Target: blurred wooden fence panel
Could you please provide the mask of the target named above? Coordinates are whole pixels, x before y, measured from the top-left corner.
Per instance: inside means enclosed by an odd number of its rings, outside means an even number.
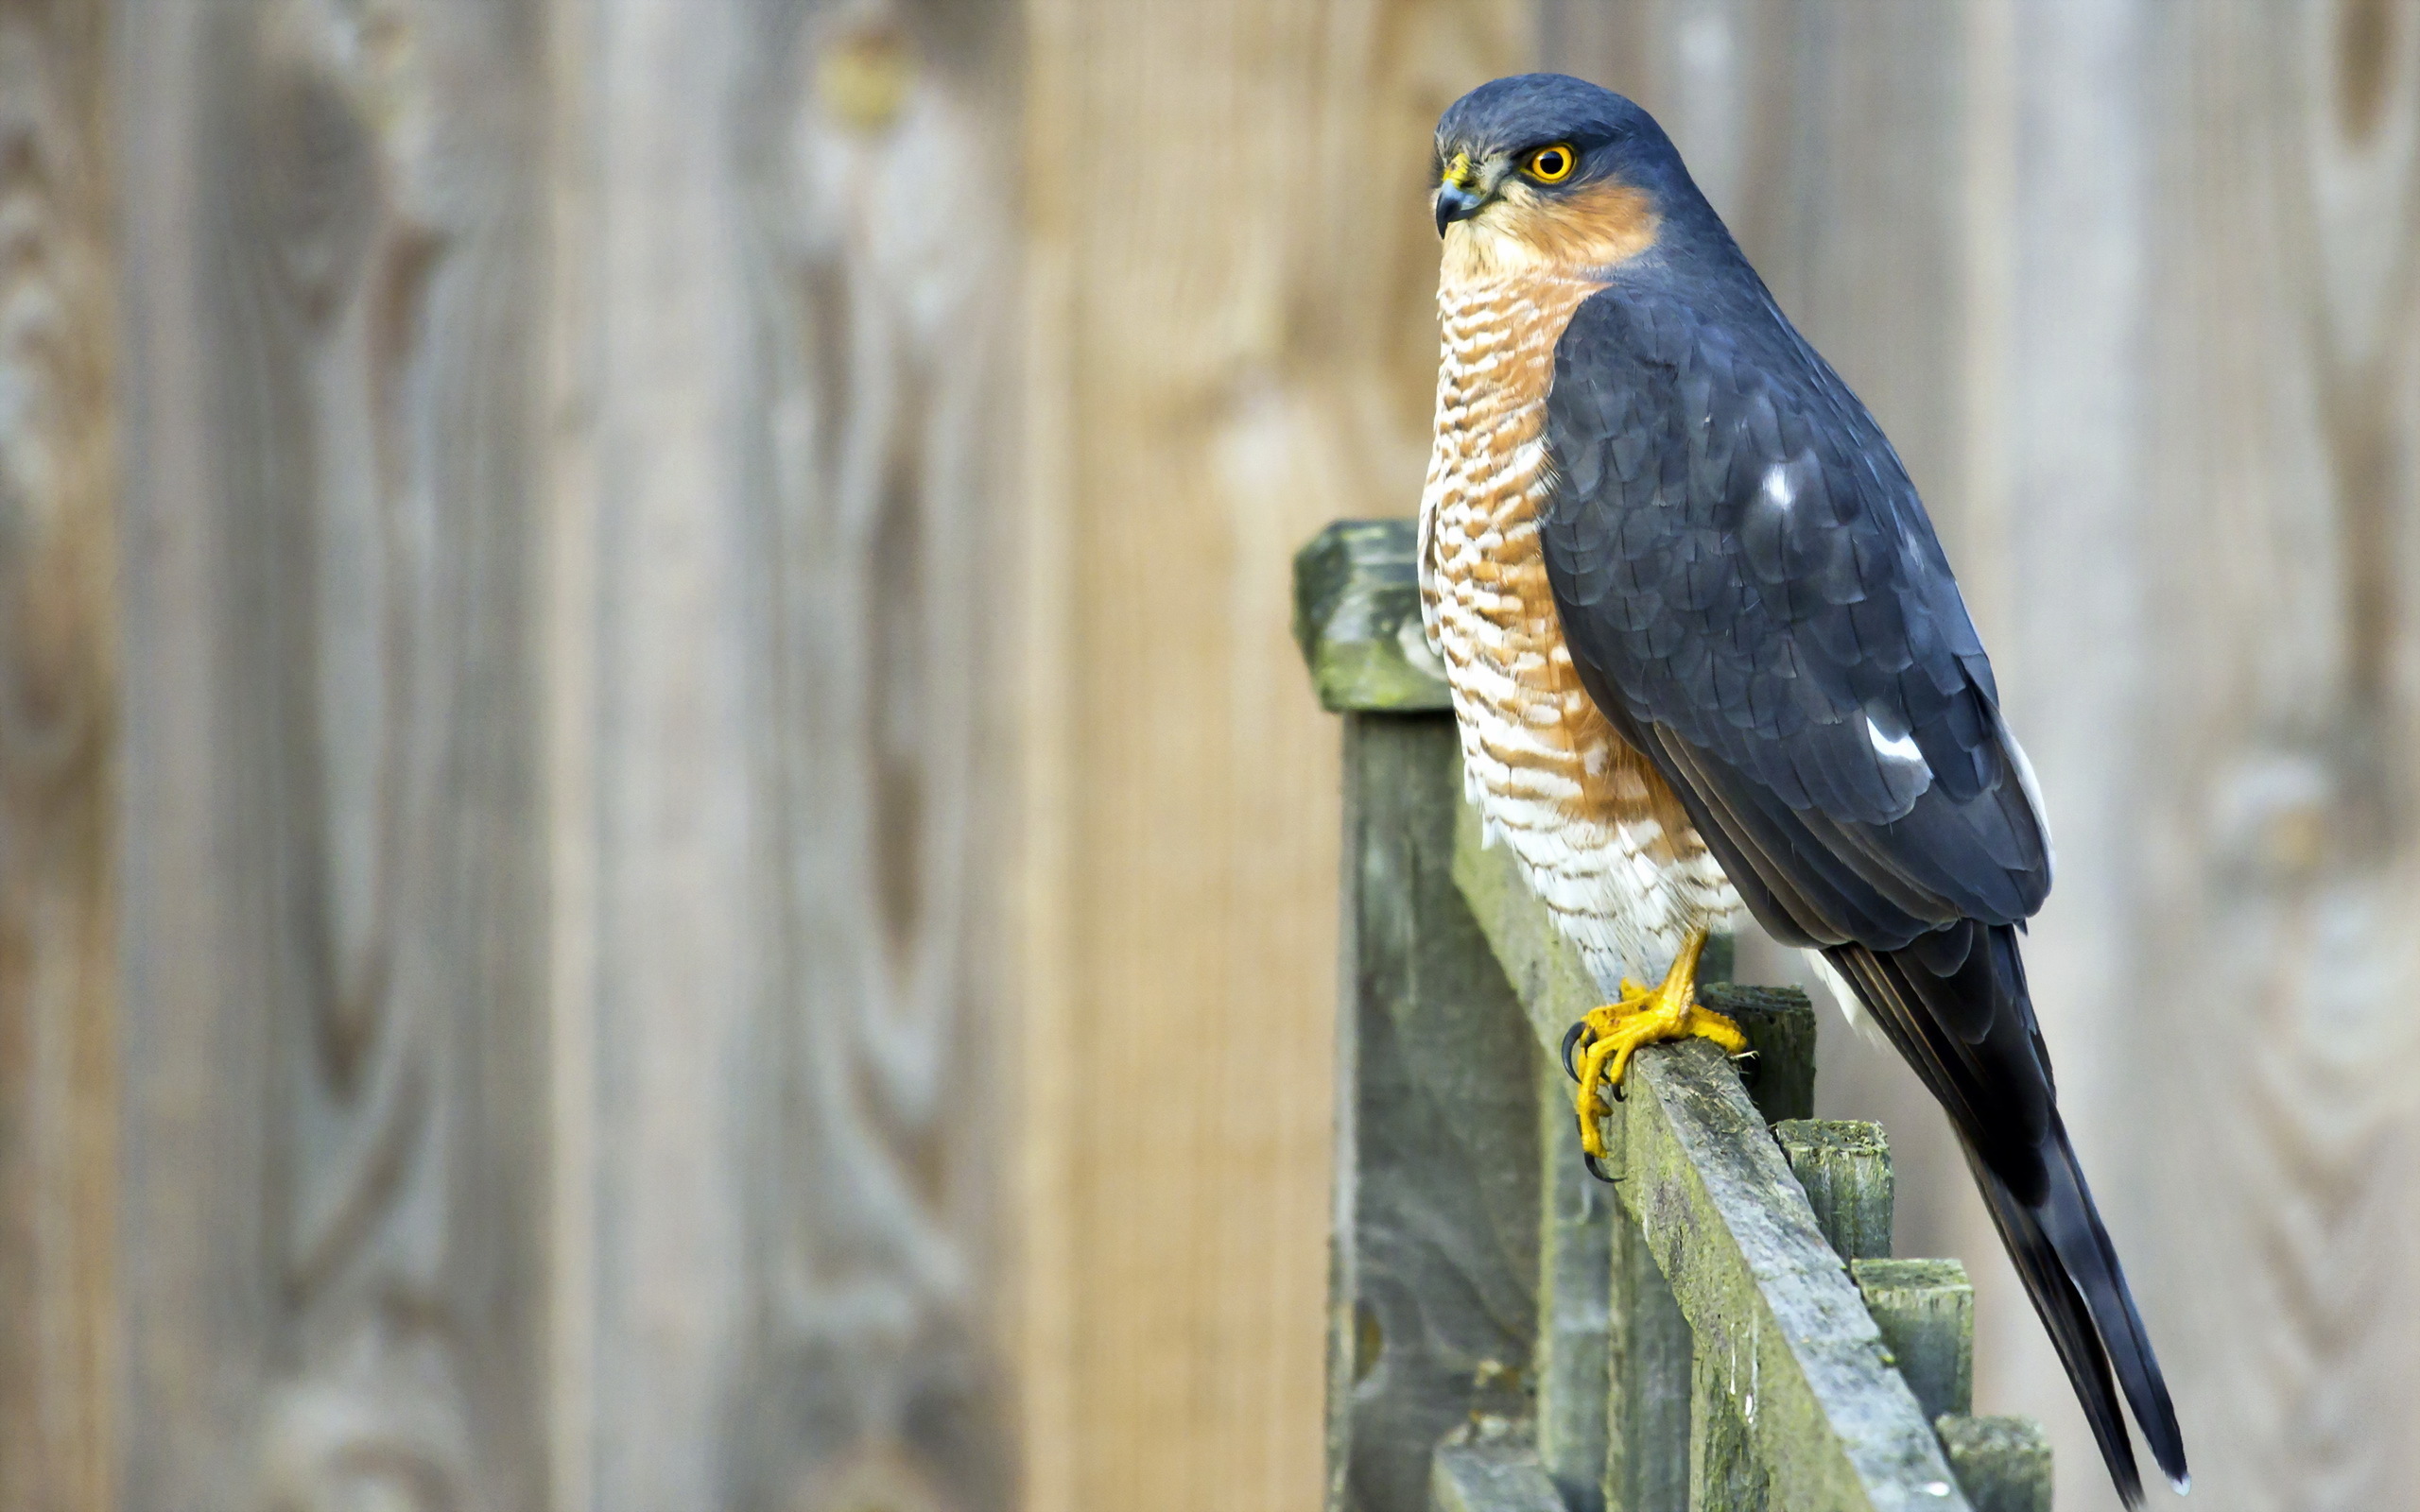
[[[1335,769],[1335,735],[1302,689],[1288,631],[1290,552],[1333,515],[1408,511],[1418,500],[1433,398],[1435,238],[1424,211],[1430,132],[1439,111],[1466,87],[1528,62],[1529,8],[1505,0],[1205,5],[1041,0],[1029,9],[1031,359],[1028,734],[1026,1101],[1029,1171],[1023,1370],[1028,1505],[1046,1508],[1303,1508],[1319,1503],[1338,818],[1333,785],[1304,777]]]
[[[371,8],[296,0],[283,4],[145,7],[123,39],[129,265],[126,642],[120,1493],[130,1508],[326,1506],[383,1498],[414,1505],[532,1506],[544,1500],[544,880],[532,615],[539,252],[535,8],[440,0]]]
[[[0,1510],[100,1506],[109,1488],[108,1391],[115,997],[112,786],[115,611],[111,341],[113,279],[105,26],[98,8],[57,0],[0,4]]]
[[[2128,966],[2140,1011],[2125,1028],[2124,1055],[2147,1091],[2106,1125],[2135,1152],[2129,1196],[2169,1294],[2154,1313],[2187,1375],[2186,1420],[2221,1506],[2348,1508],[2405,1503],[2420,1480],[2420,1443],[2410,1430],[2420,1391],[2420,9],[2392,0],[2332,0],[2328,5],[2147,9],[2140,41],[2159,148],[2147,187],[2143,377],[2143,706],[2136,716],[2139,952]]]
[[[593,196],[569,215],[556,254],[591,347],[572,358],[569,382],[595,414],[587,500],[567,499],[558,640],[594,656],[561,735],[588,796],[567,802],[560,892],[571,989],[559,1006],[574,1089],[563,1118],[594,1206],[562,1230],[564,1284],[594,1306],[565,1311],[594,1408],[565,1423],[566,1504],[645,1512],[669,1507],[986,1509],[1011,1498],[1009,1394],[995,1336],[996,1219],[1012,1166],[997,1150],[1009,1081],[997,1065],[999,853],[1012,780],[997,733],[1013,464],[1014,17],[946,4],[788,6],[733,0],[609,0],[587,21],[596,72],[572,140],[592,158]]]

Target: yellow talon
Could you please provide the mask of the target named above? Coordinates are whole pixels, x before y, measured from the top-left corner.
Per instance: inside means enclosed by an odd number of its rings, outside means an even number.
[[[1732,1056],[1746,1052],[1747,1041],[1736,1022],[1695,1003],[1696,972],[1708,934],[1705,927],[1692,929],[1662,983],[1651,990],[1626,978],[1619,983],[1621,998],[1589,1012],[1581,1022],[1586,1048],[1580,1068],[1576,1106],[1584,1151],[1595,1160],[1607,1157],[1599,1122],[1611,1109],[1599,1093],[1599,1083],[1618,1087],[1638,1047],[1694,1037],[1708,1039]]]

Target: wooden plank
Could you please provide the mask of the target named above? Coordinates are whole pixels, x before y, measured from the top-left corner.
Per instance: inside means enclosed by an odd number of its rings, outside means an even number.
[[[348,1498],[521,1506],[545,1503],[544,998],[546,939],[534,620],[538,307],[535,6],[407,0],[369,18],[340,7],[164,6],[123,33],[127,318],[123,1071],[117,1495],[127,1509],[324,1504]]]
[[[1687,1505],[1692,1463],[1694,1345],[1689,1327],[1634,1213],[1618,1201],[1612,1225],[1611,1264],[1614,1301],[1609,1319],[1608,1453],[1603,1491],[1606,1505],[1615,1512],[1648,1512]]]
[[[1954,1260],[1851,1259],[1850,1275],[1877,1325],[1893,1363],[1910,1387],[1927,1420],[1971,1412],[1973,1390],[1973,1291],[1962,1263]]]
[[[1940,1418],[1937,1427],[1947,1455],[1976,1512],[2050,1512],[2053,1503],[2052,1448],[2040,1424],[2031,1418],[1950,1416]]]
[[[1908,1387],[1884,1361],[1881,1339],[1761,1123],[1717,1050],[1694,1041],[1654,1053],[1636,1066],[1637,1083],[1613,1121],[1624,1204],[1634,1212],[1693,1332],[1704,1403],[1719,1373],[1721,1397],[1739,1412],[1741,1452],[1801,1506],[1956,1506],[1944,1460]]]
[[[1765,1119],[1721,1055],[1703,1040],[1641,1053],[1608,1125],[1622,1202],[1636,1220],[1695,1336],[1692,1493],[1754,1498],[1754,1477],[1789,1488],[1794,1505],[1856,1507],[1962,1505],[1940,1449],[1906,1384],[1884,1362],[1881,1338],[1766,1128]],[[1500,857],[1478,847],[1475,825],[1459,829],[1455,875],[1545,1043],[1593,999],[1574,954]],[[1730,1470],[1753,1465],[1752,1484],[1742,1486]],[[1737,1423],[1711,1412],[1718,1400]]]
[[[115,257],[108,17],[100,5],[18,3],[0,7],[0,1512],[106,1506],[111,1502],[110,1406],[115,1023],[116,540],[114,504]]]
[[[2140,200],[2136,465],[2130,544],[2138,641],[2120,750],[2109,750],[2116,952],[2077,968],[2109,967],[2107,1049],[2091,1071],[2085,1150],[2175,1389],[2200,1494],[2270,1506],[2324,1493],[2346,1506],[2403,1504],[2420,1482],[2420,1447],[2407,1405],[2420,1396],[2420,1246],[2413,1234],[2420,1042],[2410,1017],[2420,976],[2406,920],[2420,916],[2420,11],[2393,0],[2333,0],[2306,6],[2142,8],[2107,76],[2138,101]],[[2090,1451],[2058,1439],[2063,1501]],[[2083,521],[2043,555],[2085,538]]]
[[[1566,1507],[1533,1448],[1514,1442],[1476,1442],[1444,1445],[1435,1450],[1427,1505],[1435,1512],[1565,1512]],[[1402,1503],[1394,1505],[1414,1506],[1420,1503]]]
[[[594,40],[594,186],[561,251],[577,262],[594,349],[570,408],[590,422],[588,491],[561,506],[591,552],[590,582],[561,605],[561,643],[594,660],[586,708],[565,723],[591,795],[562,862],[583,999],[562,1006],[591,1057],[565,1084],[587,1082],[588,1231],[571,1234],[590,1298],[587,1401],[565,1453],[601,1508],[1007,1504],[1015,1476],[1004,1342],[1006,1217],[1014,1201],[991,1131],[1009,1115],[1005,819],[1013,792],[1003,747],[1014,435],[1013,276],[1020,38],[1009,12],[912,3],[876,8],[614,0],[564,8]]]
[[[1530,61],[1527,0],[1253,0],[1212,6],[1043,0],[1026,7],[1024,227],[1035,285],[1019,335],[1033,375],[1025,441],[1035,640],[1018,650],[1046,694],[1029,717],[1031,860],[1017,935],[1036,941],[1025,1020],[1050,1099],[1019,1104],[1049,1267],[1024,1266],[1020,1402],[1041,1404],[1024,1439],[1029,1505],[1185,1511],[1307,1505],[1322,1494],[1321,1372],[1331,1140],[1338,731],[1305,689],[1288,632],[1288,557],[1332,519],[1411,512],[1429,452],[1436,366],[1436,235],[1421,211],[1435,116],[1463,89]],[[1348,162],[1351,173],[1246,170],[1237,165]]]
[[[1614,1221],[1619,1205],[1609,1188],[1585,1171],[1566,1072],[1534,1047],[1539,1182],[1542,1196],[1535,1396],[1536,1440],[1539,1458],[1572,1512],[1595,1512],[1603,1507],[1610,1445],[1611,1315],[1614,1300]]]
[[[1450,1431],[1478,1422],[1504,1426],[1525,1418],[1538,1317],[1538,1134],[1533,1089],[1538,1055],[1515,1003],[1450,876],[1451,827],[1460,798],[1456,738],[1450,717],[1350,715],[1345,732],[1346,878],[1342,975],[1349,993],[1339,1025],[1339,1158],[1330,1317],[1327,1503],[1335,1512],[1418,1505],[1430,1474],[1429,1450]]]
[[[1775,1124],[1773,1132],[1790,1170],[1801,1185],[1828,1242],[1845,1263],[1887,1257],[1892,1249],[1893,1177],[1887,1133],[1879,1124],[1859,1121],[1789,1120]]]

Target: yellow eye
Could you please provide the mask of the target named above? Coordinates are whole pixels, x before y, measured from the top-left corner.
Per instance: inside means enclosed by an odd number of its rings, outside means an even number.
[[[1530,154],[1524,166],[1527,173],[1540,182],[1552,184],[1567,179],[1576,167],[1576,151],[1567,144],[1557,143],[1538,149]]]

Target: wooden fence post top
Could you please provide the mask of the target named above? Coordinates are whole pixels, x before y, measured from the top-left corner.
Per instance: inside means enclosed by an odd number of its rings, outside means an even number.
[[[1415,566],[1416,526],[1409,519],[1336,522],[1302,549],[1294,558],[1295,593],[1294,629],[1323,708],[1339,713],[1436,713],[1451,709],[1442,663],[1428,646],[1422,625]]]

